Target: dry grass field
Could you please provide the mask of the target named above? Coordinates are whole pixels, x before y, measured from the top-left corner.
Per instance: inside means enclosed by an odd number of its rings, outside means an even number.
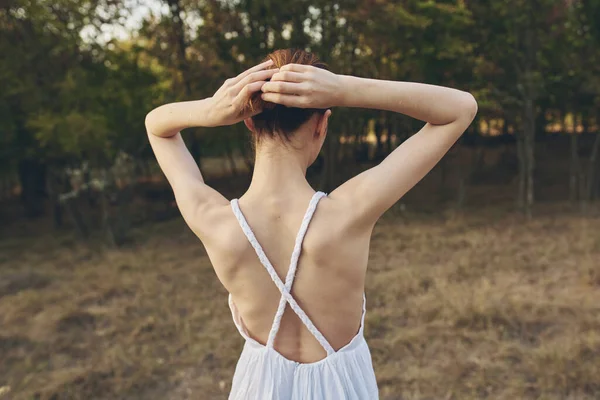
[[[500,162],[503,149],[488,149],[480,181],[470,183],[465,211],[453,211],[453,190],[440,191],[440,170],[435,170],[377,224],[372,241],[367,286],[366,335],[371,347],[382,400],[470,400],[481,399],[600,400],[600,208],[590,209],[586,218],[564,202],[568,170],[561,146],[540,147],[539,202],[530,222],[514,210],[515,180]],[[0,224],[0,400],[68,399],[129,400],[226,400],[242,341],[231,320],[225,292],[212,270],[202,246],[178,217],[164,222],[137,223],[129,243],[119,250],[104,249],[98,236],[87,245],[66,230],[54,231],[46,221],[24,221],[16,217],[11,224]],[[454,161],[472,159],[468,152],[450,158],[447,188],[457,187]],[[233,183],[218,189],[231,196],[248,182]],[[2,208],[0,218],[10,216],[12,211]],[[447,206],[438,206],[444,197]]]
[[[436,214],[412,213],[393,208],[377,226],[373,237],[368,278],[366,334],[371,346],[382,399],[600,399],[600,218],[578,216],[545,205],[530,223],[517,214],[495,208],[461,214],[450,211]],[[230,318],[225,292],[217,280],[202,247],[179,219],[140,227],[134,232],[135,244],[109,251],[87,246],[66,233],[35,233],[36,226],[24,224],[0,242],[0,399],[173,399],[226,399],[235,363],[243,344]]]

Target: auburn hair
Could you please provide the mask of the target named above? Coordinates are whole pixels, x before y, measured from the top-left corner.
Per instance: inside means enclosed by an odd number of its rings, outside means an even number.
[[[317,112],[324,113],[326,109],[302,108],[286,107],[286,106],[269,102],[265,102],[261,97],[262,92],[258,92],[251,97],[247,105],[251,110],[262,109],[262,112],[252,117],[255,138],[258,142],[262,137],[278,138],[289,141],[294,132]],[[273,60],[273,62],[269,69],[279,68],[287,64],[299,64],[308,65],[328,70],[327,65],[318,59],[316,55],[301,49],[281,49],[270,53],[263,61]]]

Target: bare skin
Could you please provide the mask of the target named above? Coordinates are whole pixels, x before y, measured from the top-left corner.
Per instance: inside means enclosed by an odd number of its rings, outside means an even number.
[[[244,105],[253,93],[261,91],[264,100],[293,107],[328,108],[339,106],[381,109],[402,113],[426,122],[422,129],[392,152],[383,162],[347,181],[320,201],[305,238],[292,295],[335,349],[340,349],[355,336],[359,327],[371,234],[377,219],[432,169],[471,123],[477,111],[477,103],[471,94],[449,88],[415,83],[385,81],[338,75],[322,69],[290,63],[280,69],[264,70],[271,64],[267,61],[227,81],[213,97],[202,100],[169,104],[151,111],[146,118],[149,139],[158,161],[174,191],[178,206],[186,222],[203,243],[220,281],[230,293],[251,336],[261,343],[265,344],[281,296],[246,239],[225,197],[204,183],[201,173],[184,144],[179,132],[187,127],[231,125],[244,120],[249,129],[253,130],[251,115],[243,113]],[[291,146],[276,140],[263,139],[257,149],[256,162],[251,184],[239,201],[241,209],[278,274],[285,281],[296,234],[309,201],[314,191],[305,178],[307,168],[315,161],[327,133],[328,110],[324,115],[316,114],[294,133]],[[288,306],[275,342],[275,349],[288,359],[308,364],[323,359],[326,353]]]

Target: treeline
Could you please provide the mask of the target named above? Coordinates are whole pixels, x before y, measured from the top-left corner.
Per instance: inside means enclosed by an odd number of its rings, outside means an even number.
[[[270,50],[297,46],[317,53],[335,72],[384,79],[417,81],[452,86],[475,93],[480,106],[478,118],[462,140],[470,145],[489,135],[503,135],[516,141],[519,168],[518,203],[528,214],[535,200],[536,143],[555,131],[571,137],[563,156],[571,160],[571,192],[578,200],[590,202],[598,192],[600,105],[600,0],[338,0],[288,0],[284,1],[230,0],[155,0],[162,11],[148,14],[138,30],[130,31],[128,40],[109,38],[117,28],[128,29],[127,21],[147,4],[121,0],[7,0],[0,5],[0,76],[3,89],[0,93],[0,171],[5,193],[17,177],[21,200],[29,216],[38,216],[52,205],[59,224],[65,203],[91,190],[121,193],[119,160],[133,160],[128,171],[142,171],[152,157],[144,131],[144,116],[151,108],[165,102],[210,96],[227,78],[260,61]],[[380,159],[419,128],[419,124],[402,116],[368,110],[336,110],[325,147],[320,183],[324,191],[336,185],[341,165],[353,165],[365,158]],[[202,168],[202,159],[210,154],[232,158],[241,153],[251,168],[252,157],[242,125],[205,131],[200,129],[187,134],[188,147]],[[374,133],[376,152],[364,153],[366,136]],[[588,148],[580,144],[580,136],[595,135]]]

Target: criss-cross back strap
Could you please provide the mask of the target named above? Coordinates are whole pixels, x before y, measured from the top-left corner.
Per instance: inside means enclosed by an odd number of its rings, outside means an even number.
[[[303,241],[309,225],[318,203],[322,197],[326,196],[326,194],[322,192],[316,192],[311,199],[311,200],[303,218],[301,225],[296,237],[295,243],[290,262],[290,265],[286,276],[285,285],[288,292],[291,292],[302,247]],[[269,336],[268,345],[272,347],[280,326],[281,320],[285,310],[286,302],[284,297],[282,296],[277,310]]]
[[[268,347],[273,347],[275,336],[279,328],[281,318],[285,309],[285,302],[289,303],[292,309],[309,331],[317,340],[326,351],[328,355],[335,353],[334,349],[290,294],[301,249],[302,242],[313,214],[319,201],[325,194],[321,192],[316,192],[313,196],[304,217],[296,239],[294,250],[292,254],[290,267],[286,276],[286,284],[282,282],[258,241],[240,209],[238,199],[231,200],[232,210],[248,240],[254,249],[261,263],[265,268],[273,281],[282,295],[273,323],[267,344]]]

